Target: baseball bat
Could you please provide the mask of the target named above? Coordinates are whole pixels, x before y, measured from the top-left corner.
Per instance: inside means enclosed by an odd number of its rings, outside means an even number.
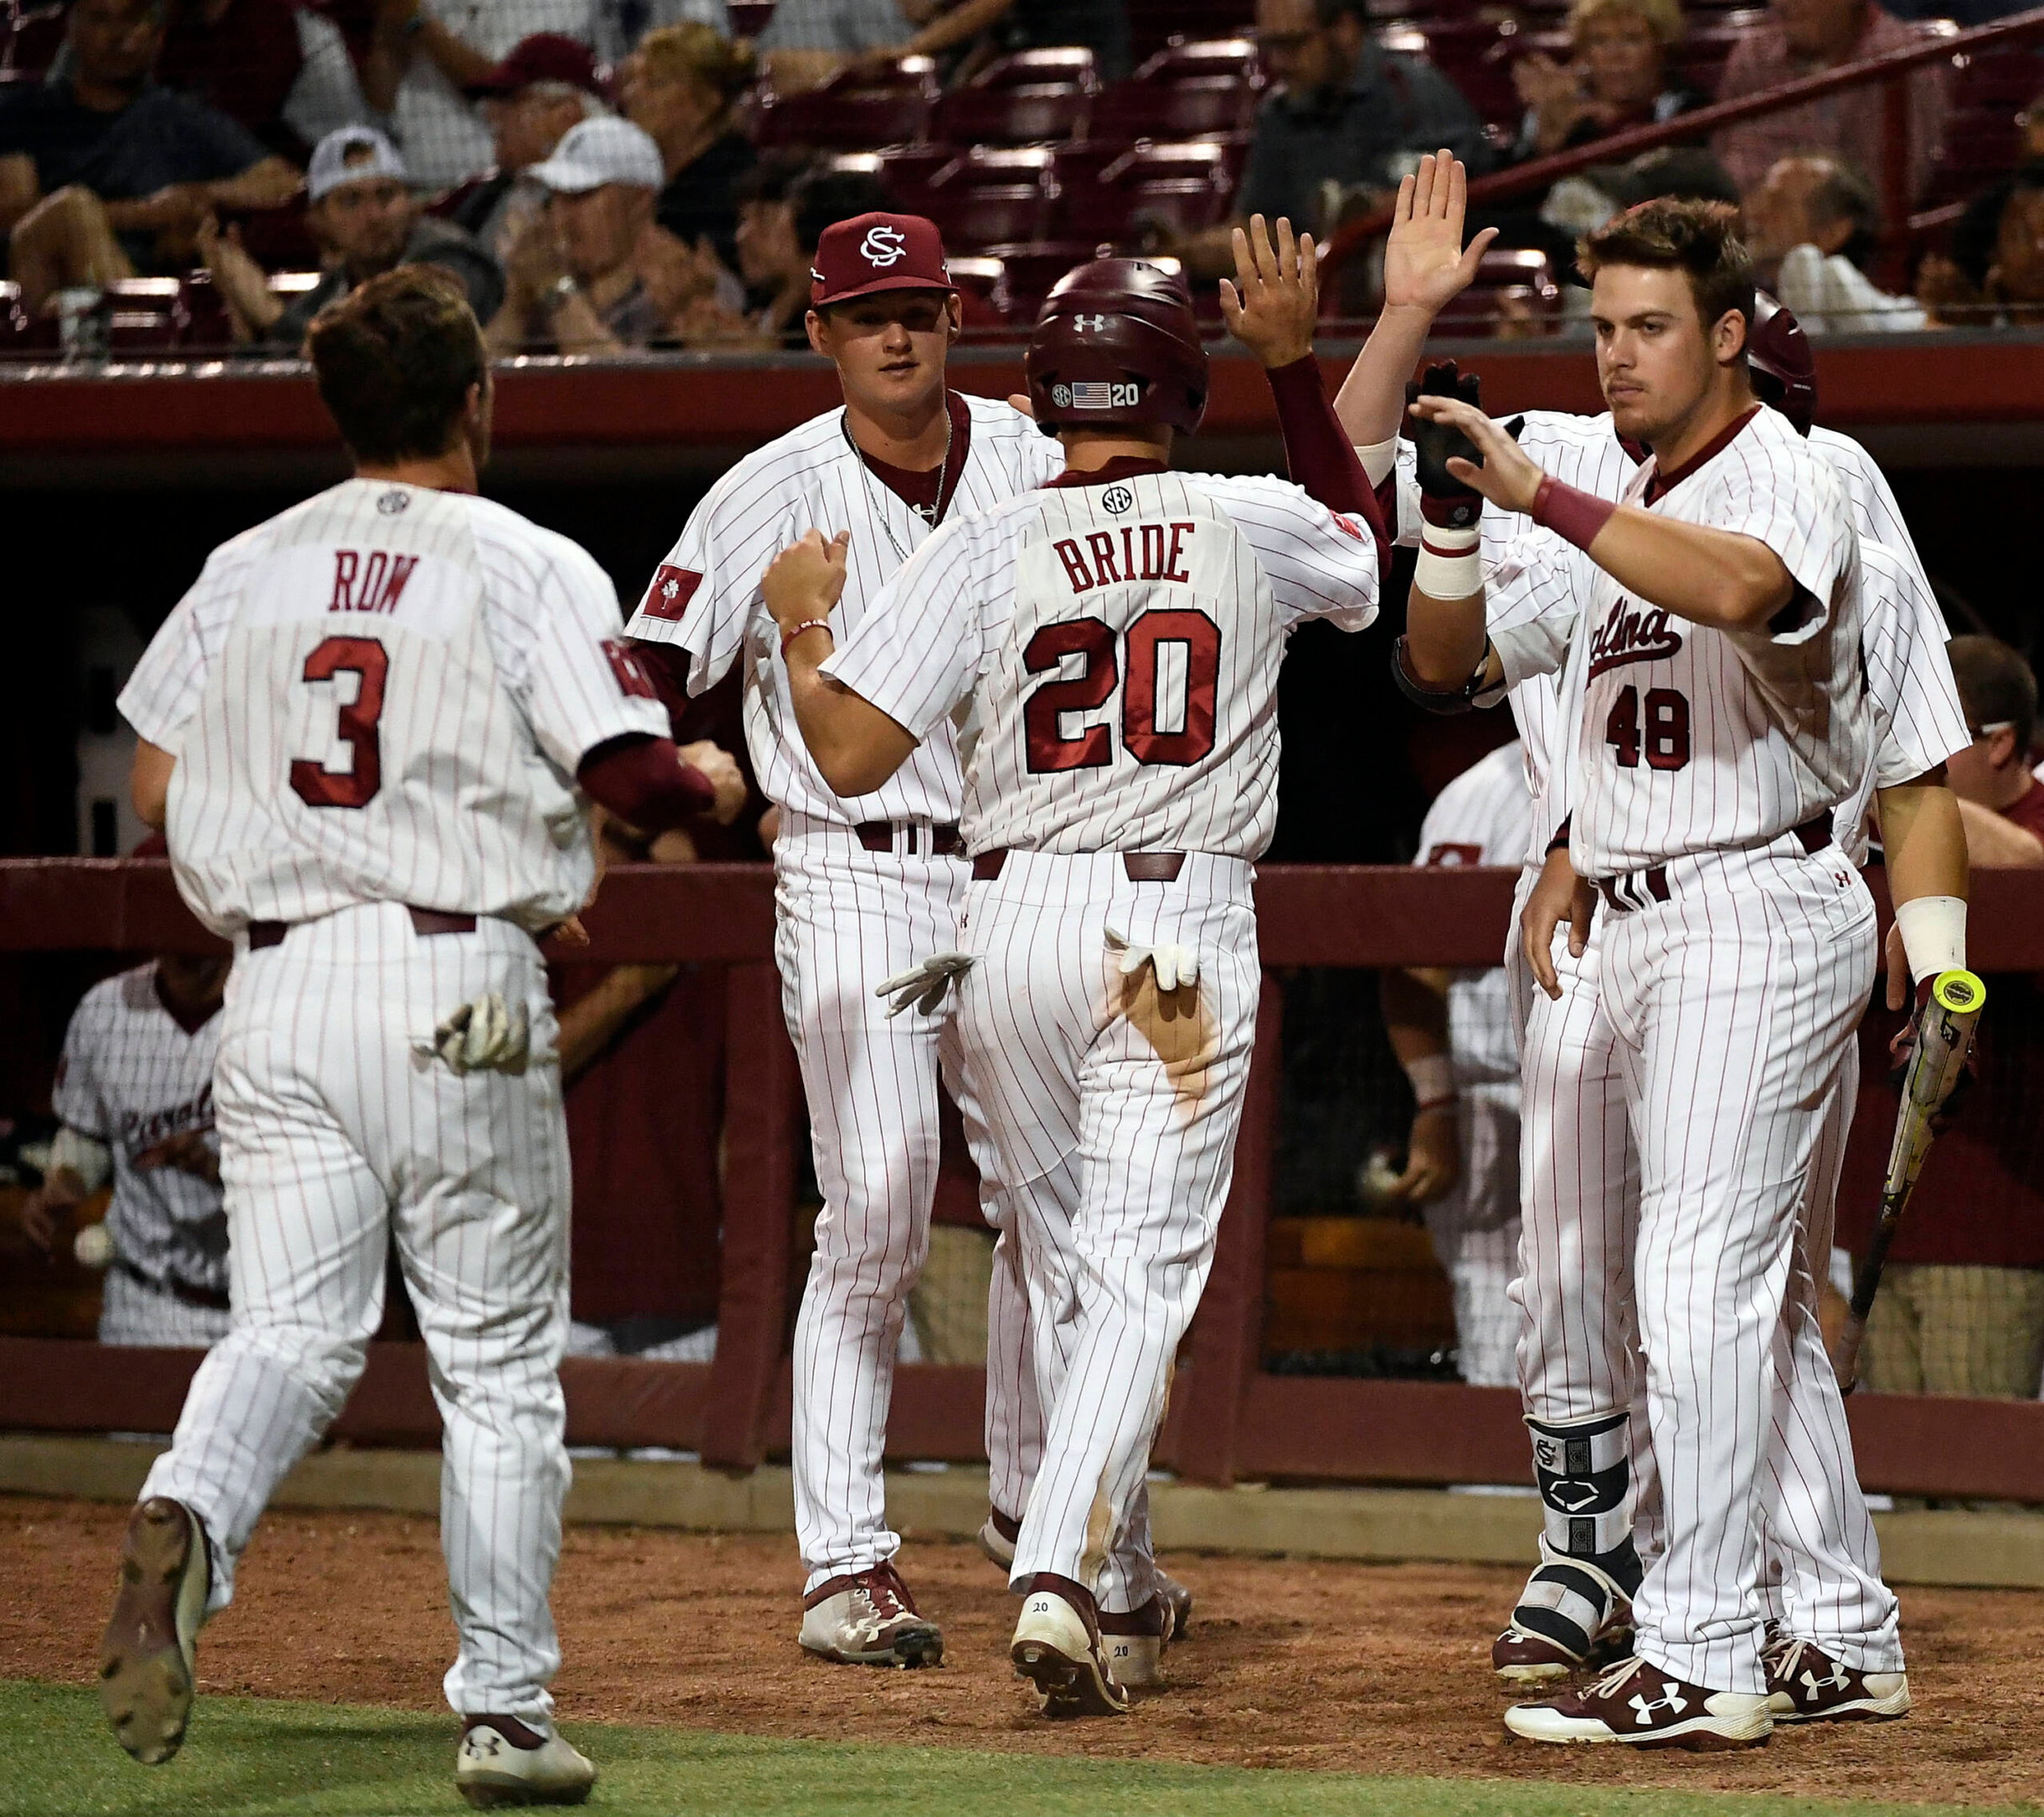
[[[1904,1073],[1897,1123],[1886,1173],[1879,1214],[1865,1255],[1856,1271],[1848,1318],[1840,1336],[1833,1361],[1841,1389],[1849,1394],[1856,1385],[1857,1357],[1888,1254],[1933,1140],[1933,1123],[1962,1075],[1986,996],[1983,981],[1967,970],[1951,969],[1937,975],[1917,1025],[1916,1038]]]

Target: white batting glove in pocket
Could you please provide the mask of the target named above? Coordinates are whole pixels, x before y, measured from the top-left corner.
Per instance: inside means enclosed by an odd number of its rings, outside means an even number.
[[[1146,946],[1131,944],[1126,935],[1109,925],[1104,930],[1109,951],[1120,953],[1119,967],[1124,977],[1131,977],[1148,964],[1153,969],[1159,991],[1168,993],[1184,988],[1191,988],[1197,985],[1199,967],[1197,953],[1189,947],[1174,943]]]
[[[913,1006],[921,1014],[933,1014],[941,1004],[954,979],[970,969],[975,961],[972,955],[956,951],[935,953],[913,967],[887,978],[876,987],[874,995],[893,999],[887,1015],[892,1020]]]
[[[413,1041],[413,1052],[426,1062],[439,1057],[458,1076],[485,1069],[517,1074],[524,1072],[530,1052],[530,1022],[528,1009],[522,1000],[509,1005],[501,993],[491,992],[461,1006],[437,1025],[432,1039]]]

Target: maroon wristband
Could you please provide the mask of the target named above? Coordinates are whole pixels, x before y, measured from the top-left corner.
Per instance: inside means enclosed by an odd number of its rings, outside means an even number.
[[[1555,479],[1552,475],[1543,475],[1528,514],[1536,524],[1549,529],[1575,546],[1586,551],[1618,508],[1617,505]]]

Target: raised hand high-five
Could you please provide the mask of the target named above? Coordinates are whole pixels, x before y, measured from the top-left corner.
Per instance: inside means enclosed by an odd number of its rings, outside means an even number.
[[[1274,242],[1263,215],[1254,215],[1247,230],[1234,229],[1232,241],[1236,276],[1232,283],[1224,278],[1219,285],[1221,309],[1228,329],[1271,370],[1293,363],[1311,353],[1318,309],[1318,252],[1310,233],[1295,237],[1289,219],[1278,220]]]
[[[1473,281],[1484,252],[1496,237],[1496,228],[1484,228],[1464,247],[1468,176],[1464,164],[1445,149],[1422,157],[1417,173],[1401,180],[1385,260],[1385,309],[1423,311],[1430,319]]]

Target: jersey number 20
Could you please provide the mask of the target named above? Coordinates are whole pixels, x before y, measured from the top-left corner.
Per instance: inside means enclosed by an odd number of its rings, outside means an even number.
[[[389,657],[380,643],[371,638],[336,636],[326,638],[307,657],[301,675],[306,683],[329,682],[342,673],[352,673],[358,681],[354,699],[337,707],[337,734],[351,749],[350,767],[331,771],[313,759],[295,759],[289,766],[289,786],[303,802],[313,808],[363,808],[379,792],[381,781],[379,723],[383,707]]]
[[[1140,614],[1125,633],[1127,675],[1122,705],[1123,745],[1140,764],[1184,766],[1198,762],[1214,750],[1221,633],[1210,617],[1194,609],[1157,609]],[[1024,665],[1032,675],[1057,670],[1073,654],[1084,658],[1077,675],[1046,681],[1030,696],[1023,710],[1028,769],[1037,774],[1108,766],[1114,760],[1109,727],[1094,723],[1067,737],[1060,728],[1062,714],[1095,711],[1107,702],[1120,681],[1117,635],[1104,621],[1090,617],[1041,627],[1023,650]],[[1182,698],[1182,711],[1168,711],[1178,702],[1160,703],[1160,684],[1168,651],[1182,652],[1183,687],[1168,691]],[[1165,730],[1158,722],[1168,716],[1176,727]]]

